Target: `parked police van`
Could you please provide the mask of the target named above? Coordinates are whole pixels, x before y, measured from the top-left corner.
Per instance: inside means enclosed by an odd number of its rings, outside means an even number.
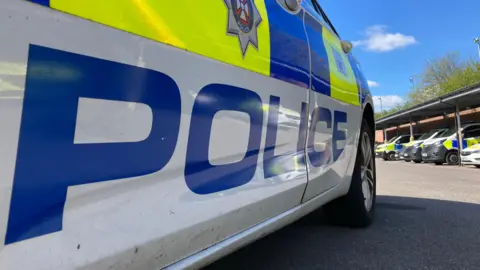
[[[452,128],[442,134],[444,138],[440,138],[424,143],[424,147],[422,149],[422,160],[427,163],[434,163],[441,166],[444,162],[450,165],[458,164],[460,159],[459,156],[459,145],[457,132],[458,132],[456,128]],[[480,123],[466,123],[461,125],[462,145],[463,149],[474,145],[480,143]]]
[[[376,184],[373,145],[374,118],[372,98],[359,64],[351,54],[352,44],[341,39],[317,1],[255,0],[173,1],[85,0],[4,0],[0,6],[0,32],[2,43],[0,53],[0,238],[0,269],[122,269],[199,268],[323,206],[326,215],[332,223],[364,228],[372,222],[375,209]]]
[[[377,157],[381,157],[383,160],[388,161],[392,161],[397,159],[398,157],[398,152],[403,149],[406,144],[411,140],[409,133],[408,135],[400,135],[391,139],[384,144],[378,145],[375,149],[376,158]],[[415,139],[421,136],[421,134],[414,134],[414,139]]]
[[[446,128],[441,128],[439,129],[435,129],[428,131],[430,132],[425,133],[417,139],[405,145],[405,149],[402,154],[403,159],[407,162],[413,161],[415,163],[422,163],[422,148],[424,143],[437,138],[441,138],[448,129]]]

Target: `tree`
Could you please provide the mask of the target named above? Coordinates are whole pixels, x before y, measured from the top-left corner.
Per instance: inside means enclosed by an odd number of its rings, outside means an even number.
[[[428,61],[422,73],[418,76],[420,79],[419,85],[415,89],[411,89],[407,97],[407,101],[403,104],[397,106],[386,111],[381,112],[374,114],[377,119],[423,102],[433,99],[442,95],[474,84],[480,82],[480,63],[474,60],[464,61],[460,60],[458,52],[450,52],[441,57]]]

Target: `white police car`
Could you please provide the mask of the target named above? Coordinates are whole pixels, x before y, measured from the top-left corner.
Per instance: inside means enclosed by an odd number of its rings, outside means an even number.
[[[463,165],[472,165],[478,168],[480,168],[480,144],[476,144],[464,149],[461,154],[461,161]]]
[[[367,227],[372,221],[375,209],[375,162],[373,156],[374,111],[371,95],[358,63],[351,54],[351,43],[342,41],[317,1],[265,0],[159,1],[99,0],[19,0],[2,2],[0,6],[0,34],[2,42],[0,53],[0,269],[121,269],[198,268],[305,215],[322,206],[331,222],[356,227]]]

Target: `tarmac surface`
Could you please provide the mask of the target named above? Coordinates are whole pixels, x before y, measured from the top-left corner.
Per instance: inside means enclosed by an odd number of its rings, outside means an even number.
[[[480,170],[473,167],[443,166],[408,163],[401,161],[385,161],[377,158],[377,192],[376,219],[369,229],[354,229],[330,226],[326,223],[321,211],[317,211],[294,223],[226,257],[206,268],[207,270],[222,269],[390,269],[480,269]]]

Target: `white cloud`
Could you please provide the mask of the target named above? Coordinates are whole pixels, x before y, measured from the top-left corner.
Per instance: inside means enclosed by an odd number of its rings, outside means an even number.
[[[360,47],[367,51],[380,52],[388,52],[397,49],[406,47],[418,43],[415,37],[398,33],[391,33],[387,32],[387,26],[381,25],[375,25],[369,27],[365,30],[365,34],[366,38],[362,40],[354,41],[351,43],[356,47]]]
[[[405,100],[401,97],[397,95],[388,95],[384,96],[373,96],[374,105],[375,107],[375,111],[382,111],[379,109],[383,108],[383,110],[387,110],[395,107],[396,106],[405,102]]]
[[[369,80],[367,80],[368,86],[371,88],[375,87],[379,87],[380,86],[378,82],[373,81]]]

